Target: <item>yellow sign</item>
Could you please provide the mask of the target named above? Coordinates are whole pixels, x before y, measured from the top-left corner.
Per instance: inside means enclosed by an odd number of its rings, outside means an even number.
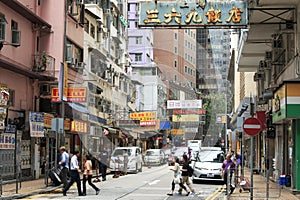
[[[182,129],[171,129],[171,134],[184,134],[184,130]]]
[[[190,115],[172,115],[172,121],[175,122],[198,122],[199,120],[199,115],[192,114]]]
[[[156,120],[156,112],[138,112],[136,113],[130,113],[130,119],[143,121],[147,121]]]
[[[86,127],[88,127],[86,122],[81,121],[77,120],[73,120],[71,123],[71,130],[69,131],[74,132],[86,133],[88,132],[87,130],[88,128]]]

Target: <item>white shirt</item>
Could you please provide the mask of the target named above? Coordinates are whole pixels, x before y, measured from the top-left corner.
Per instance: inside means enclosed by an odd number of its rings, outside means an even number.
[[[78,170],[79,169],[78,160],[76,155],[74,155],[71,157],[71,161],[70,168],[72,170]]]

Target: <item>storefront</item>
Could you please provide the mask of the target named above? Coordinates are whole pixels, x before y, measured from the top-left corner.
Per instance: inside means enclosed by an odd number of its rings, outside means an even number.
[[[277,169],[274,171],[273,175],[277,177],[281,174],[288,174],[292,176],[292,189],[300,190],[300,148],[300,82],[291,80],[289,81],[284,81],[274,92],[272,103],[272,121],[276,126],[276,137],[275,141],[274,150],[276,152],[275,157]]]

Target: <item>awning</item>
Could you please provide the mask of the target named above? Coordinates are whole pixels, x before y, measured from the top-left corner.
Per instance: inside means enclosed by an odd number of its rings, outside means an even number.
[[[72,108],[78,111],[83,113],[88,114],[89,112],[86,107],[83,106],[79,104],[68,102],[68,105]]]

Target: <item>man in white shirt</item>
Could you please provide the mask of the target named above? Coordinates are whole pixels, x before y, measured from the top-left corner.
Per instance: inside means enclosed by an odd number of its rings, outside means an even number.
[[[61,159],[59,163],[61,171],[60,173],[60,177],[64,185],[64,187],[66,186],[68,182],[67,181],[67,177],[69,169],[69,155],[66,151],[65,147],[63,145],[61,148],[60,146]]]
[[[84,196],[81,190],[81,186],[80,175],[81,171],[78,164],[78,158],[80,155],[79,151],[75,151],[74,154],[71,159],[70,168],[70,177],[71,179],[69,183],[64,187],[63,191],[63,195],[66,196],[66,193],[73,184],[75,181],[77,185],[78,195],[80,196]]]

